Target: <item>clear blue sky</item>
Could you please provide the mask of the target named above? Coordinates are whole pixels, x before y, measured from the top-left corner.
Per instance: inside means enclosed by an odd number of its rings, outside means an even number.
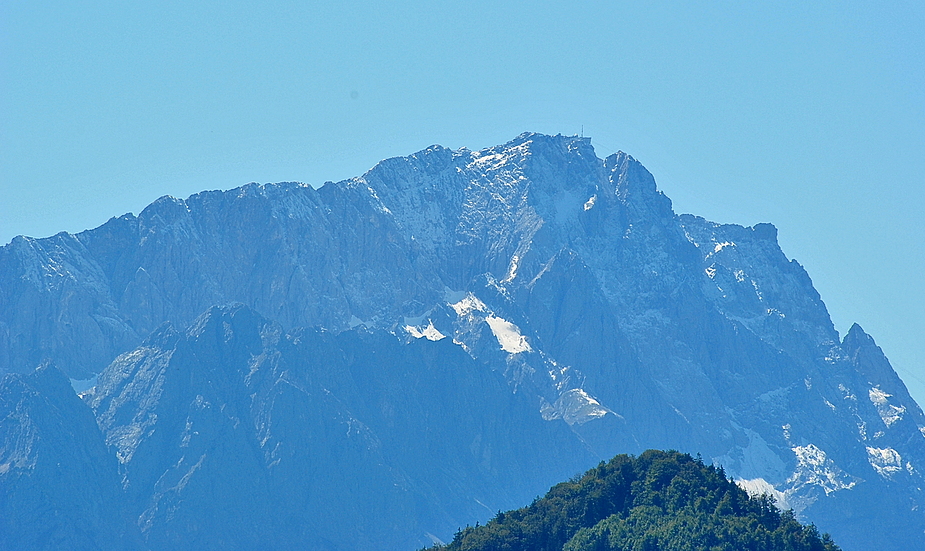
[[[475,149],[504,142],[524,131],[590,135],[601,157],[622,148],[648,166],[679,212],[691,212],[722,223],[775,223],[785,252],[806,266],[842,334],[856,321],[877,339],[920,403],[925,404],[925,231],[925,3],[921,2],[572,2],[196,2],[35,2],[0,0],[0,242],[19,234],[39,236],[94,227],[116,214],[136,212],[162,194],[185,197],[202,189],[226,189],[250,182],[300,181],[316,184],[360,174],[384,157],[409,154],[434,143]]]

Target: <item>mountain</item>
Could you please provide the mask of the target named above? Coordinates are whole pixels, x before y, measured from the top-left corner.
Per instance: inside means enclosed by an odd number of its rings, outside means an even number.
[[[459,531],[449,545],[432,547],[432,551],[619,551],[627,549],[662,549],[674,551],[838,551],[828,535],[820,536],[815,528],[803,526],[794,519],[791,512],[780,512],[768,496],[750,496],[725,476],[722,471],[684,454],[649,450],[637,458],[621,455],[570,481],[557,484],[544,497],[521,509],[499,514],[487,524]]]
[[[925,417],[870,336],[856,325],[841,339],[806,271],[780,250],[773,225],[722,225],[675,212],[645,167],[622,151],[600,160],[587,138],[523,134],[509,143],[479,151],[434,146],[410,156],[383,161],[362,176],[316,188],[302,184],[256,184],[179,199],[163,197],[138,214],[115,218],[96,229],[42,239],[18,237],[0,250],[0,369],[15,375],[50,362],[74,380],[99,379],[85,397],[116,466],[127,509],[151,548],[215,541],[215,529],[245,546],[258,533],[283,547],[310,532],[318,548],[374,548],[377,540],[408,548],[448,538],[456,528],[522,503],[555,483],[614,455],[658,448],[700,453],[753,492],[773,494],[783,508],[831,533],[845,550],[925,548],[922,469],[925,464]],[[65,445],[66,433],[42,433],[49,446]],[[329,532],[333,517],[354,529]],[[357,504],[379,503],[373,516]]]
[[[3,549],[140,549],[142,540],[130,517],[124,512],[116,458],[109,453],[92,414],[74,392],[67,378],[53,366],[43,365],[29,375],[9,374],[0,381],[0,542]]]
[[[435,541],[428,533],[450,533],[463,523],[530,497],[527,489],[550,476],[570,474],[577,460],[592,461],[593,457],[576,446],[566,424],[544,422],[529,395],[511,393],[504,378],[448,341],[433,342],[426,339],[403,344],[387,332],[359,329],[334,334],[316,329],[286,333],[245,306],[213,307],[182,334],[164,325],[137,350],[121,356],[104,371],[88,400],[105,438],[119,459],[129,504],[149,545],[155,549],[301,548],[320,549],[411,549]]]

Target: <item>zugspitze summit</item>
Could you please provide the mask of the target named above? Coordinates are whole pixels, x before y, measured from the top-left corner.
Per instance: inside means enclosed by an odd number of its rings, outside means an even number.
[[[0,523],[0,548],[413,550],[451,540],[458,529],[528,503],[552,486],[621,453],[638,454],[653,448],[699,454],[755,496],[764,493],[849,551],[925,549],[925,418],[873,338],[856,325],[840,337],[806,271],[780,249],[773,224],[723,225],[676,212],[647,169],[625,152],[598,158],[589,138],[526,133],[503,145],[476,151],[433,146],[412,155],[384,160],[361,176],[316,188],[300,183],[258,184],[155,201],[138,215],[121,215],[92,230],[38,239],[19,237],[0,249]]]

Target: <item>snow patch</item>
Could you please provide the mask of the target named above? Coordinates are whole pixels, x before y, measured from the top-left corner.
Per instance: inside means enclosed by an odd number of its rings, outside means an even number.
[[[433,321],[429,319],[428,321],[428,325],[423,327],[412,325],[406,325],[404,328],[411,336],[418,339],[421,338],[425,338],[432,341],[438,341],[447,337],[434,327]]]
[[[496,315],[478,298],[470,292],[458,301],[448,303],[460,319],[457,326],[454,342],[463,346],[468,350],[467,345],[463,343],[463,334],[477,335],[480,331],[478,328],[483,321],[487,324],[502,350],[511,354],[517,354],[523,352],[532,352],[532,348],[529,344],[517,325]]]
[[[485,312],[487,308],[485,304],[471,293],[469,293],[459,301],[449,304],[460,317],[466,316],[475,311]]]
[[[520,332],[519,328],[512,323],[491,313],[485,320],[501,346],[502,350],[514,354],[522,352],[530,352],[532,349],[524,336]]]
[[[597,199],[597,195],[595,194],[590,197],[584,204],[584,211],[587,211],[591,209],[595,204]]]
[[[826,495],[840,490],[853,488],[859,480],[849,475],[836,466],[834,462],[826,456],[825,452],[813,444],[809,444],[805,446],[798,446],[791,448],[797,458],[797,467],[787,482],[795,490],[805,486],[816,486],[822,488]]]
[[[889,428],[898,421],[902,419],[902,415],[907,409],[903,406],[890,405],[888,400],[892,395],[885,392],[878,387],[874,387],[869,390],[869,395],[870,401],[874,404],[877,409],[879,414],[885,425]]]
[[[569,390],[561,394],[554,404],[550,404],[543,399],[540,412],[544,420],[550,421],[557,419],[562,419],[569,425],[579,424],[580,425],[592,420],[600,418],[612,412],[581,388]]]
[[[903,469],[902,458],[900,454],[894,449],[890,448],[882,448],[866,447],[869,463],[879,475],[885,478],[891,478],[895,473],[899,472]]]
[[[778,490],[771,484],[761,477],[752,479],[738,479],[734,482],[751,496],[756,497],[764,495],[768,495],[772,497],[777,507],[783,510],[794,509],[789,503],[785,493]]]
[[[730,246],[735,246],[735,242],[725,242],[721,243],[718,243],[715,245],[713,253],[717,253],[723,250],[725,247]]]
[[[508,272],[505,278],[500,283],[507,283],[513,281],[516,277],[519,266],[520,256],[515,254],[511,259]]]

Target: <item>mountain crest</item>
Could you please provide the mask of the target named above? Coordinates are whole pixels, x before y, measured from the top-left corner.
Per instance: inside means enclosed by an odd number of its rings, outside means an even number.
[[[84,233],[39,239],[18,238],[0,250],[0,371],[30,372],[47,358],[75,380],[99,375],[97,388],[86,398],[127,482],[125,493],[152,548],[196,544],[186,527],[206,522],[192,504],[209,505],[208,488],[268,504],[270,491],[323,510],[325,490],[361,497],[366,485],[392,505],[394,525],[375,528],[395,543],[400,525],[421,537],[423,531],[444,535],[495,506],[490,495],[535,496],[554,470],[566,478],[600,459],[655,448],[697,451],[751,486],[769,491],[824,529],[863,548],[915,543],[924,529],[925,417],[873,341],[857,327],[841,340],[807,272],[780,249],[773,225],[716,224],[692,215],[677,215],[647,169],[622,151],[600,160],[587,137],[526,133],[503,145],[473,151],[432,146],[410,156],[384,160],[362,176],[318,188],[296,183],[260,184],[155,201],[137,217],[126,215]],[[268,511],[251,511],[285,536],[296,536]],[[347,548],[375,548],[372,535],[365,543],[328,534]],[[327,465],[342,478],[325,477],[305,465]],[[418,457],[440,457],[432,466],[408,461],[409,449]],[[356,534],[369,518],[350,509]],[[244,525],[233,532],[257,546]],[[360,472],[361,486],[342,486]],[[212,529],[229,528],[219,514]],[[346,526],[332,513],[329,526]]]

